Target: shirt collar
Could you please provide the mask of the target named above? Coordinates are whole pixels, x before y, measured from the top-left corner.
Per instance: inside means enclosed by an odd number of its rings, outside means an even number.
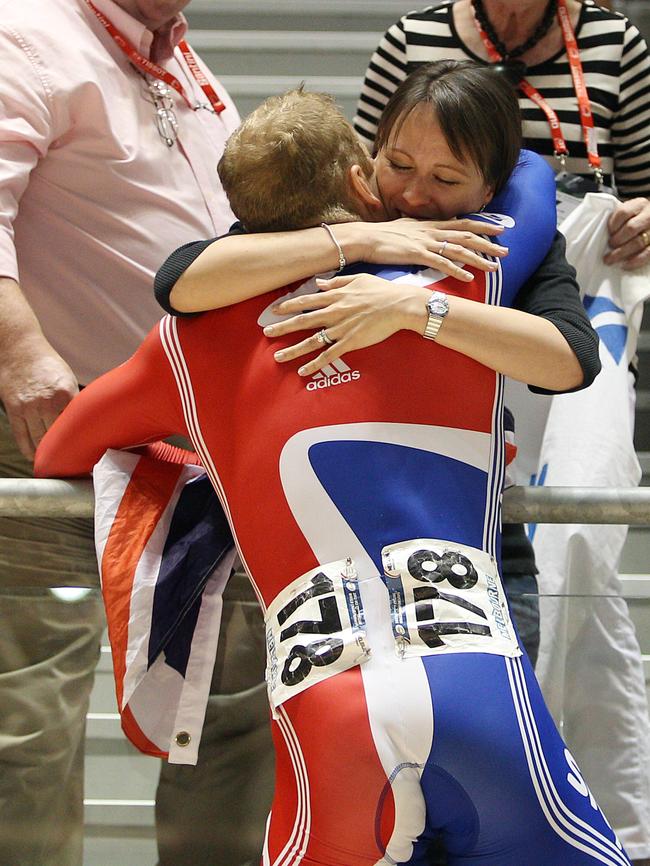
[[[188,25],[184,15],[180,14],[162,28],[154,33],[149,30],[139,21],[111,0],[93,0],[93,3],[132,44],[142,56],[159,63],[163,62],[172,56],[174,49],[187,33]]]

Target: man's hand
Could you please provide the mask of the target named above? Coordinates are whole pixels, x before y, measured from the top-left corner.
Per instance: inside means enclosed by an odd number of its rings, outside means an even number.
[[[17,345],[4,354],[0,371],[0,397],[8,417],[15,440],[22,454],[29,460],[33,460],[37,445],[49,427],[78,391],[78,384],[72,370],[44,339],[30,340],[28,345]]]
[[[650,200],[639,197],[619,204],[609,219],[608,226],[610,235],[609,240],[610,252],[603,258],[606,264],[618,264],[625,270],[634,270],[650,263]]]

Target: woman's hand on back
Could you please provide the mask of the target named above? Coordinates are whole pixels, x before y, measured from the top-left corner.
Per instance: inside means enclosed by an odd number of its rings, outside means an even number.
[[[300,368],[300,375],[309,376],[346,353],[382,342],[401,329],[416,327],[419,321],[422,333],[427,323],[426,301],[431,294],[431,289],[389,281],[370,274],[358,274],[317,281],[322,292],[289,299],[278,304],[274,311],[278,315],[291,315],[291,318],[263,328],[265,335],[272,338],[312,329],[317,332],[294,344],[275,353],[275,358],[280,364],[320,350],[319,354]],[[328,346],[318,337],[322,329],[334,344]]]
[[[378,223],[351,223],[346,225],[347,230],[364,227],[364,243],[363,254],[354,259],[379,264],[407,264],[428,266],[457,279],[467,282],[472,281],[473,275],[462,267],[468,265],[482,271],[492,271],[497,269],[497,264],[484,257],[489,256],[501,258],[507,255],[508,249],[480,235],[498,239],[503,230],[500,226],[467,218],[442,221],[426,221],[407,218],[401,218],[396,220]]]

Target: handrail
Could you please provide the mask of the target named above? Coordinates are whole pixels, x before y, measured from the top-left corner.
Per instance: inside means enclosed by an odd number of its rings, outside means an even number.
[[[621,524],[637,526],[650,525],[650,487],[630,488],[545,487],[511,487],[505,491],[503,503],[503,521],[510,523],[546,523],[565,524],[569,523],[592,524]]]
[[[89,518],[94,517],[94,499],[93,486],[91,480],[78,480],[72,481],[53,479],[5,478],[0,480],[0,517],[35,517],[60,518],[64,517]]]
[[[535,487],[512,487],[504,492],[503,513],[504,522],[564,523],[650,525],[650,487],[631,488]],[[92,484],[89,480],[11,479],[0,479],[0,516],[7,517],[28,516],[42,518],[67,517],[92,518],[94,506]]]

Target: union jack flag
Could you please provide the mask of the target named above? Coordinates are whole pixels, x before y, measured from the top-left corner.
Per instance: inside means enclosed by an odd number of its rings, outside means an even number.
[[[94,469],[95,504],[95,539],[112,654],[118,707],[125,736],[142,752],[178,763],[196,764],[218,641],[223,591],[232,569],[235,552],[228,523],[202,467],[169,462],[129,452],[109,450]]]

